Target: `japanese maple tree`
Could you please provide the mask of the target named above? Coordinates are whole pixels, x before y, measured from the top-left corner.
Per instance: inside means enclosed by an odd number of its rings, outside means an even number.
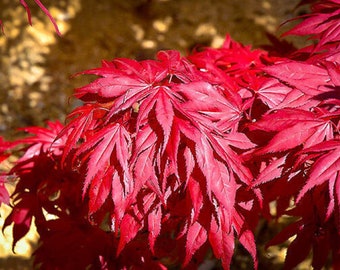
[[[69,114],[65,126],[58,122],[48,122],[48,128],[34,127],[23,128],[33,135],[10,143],[0,141],[1,160],[18,151],[21,156],[12,169],[0,177],[0,199],[6,204],[10,200],[2,184],[8,176],[19,179],[12,197],[13,212],[5,220],[5,227],[13,223],[14,248],[17,241],[27,233],[34,219],[40,237],[39,246],[35,252],[35,264],[42,269],[165,269],[177,267],[195,270],[207,257],[210,250],[225,269],[229,269],[238,242],[251,254],[255,270],[258,264],[257,248],[254,234],[260,218],[275,220],[284,215],[296,218],[266,245],[276,245],[296,236],[288,246],[284,269],[293,269],[312,252],[312,266],[319,270],[330,260],[334,269],[340,268],[340,91],[340,0],[312,1],[312,12],[302,17],[302,21],[283,35],[301,35],[313,40],[312,45],[298,49],[277,40],[274,47],[266,51],[245,46],[227,36],[224,45],[220,49],[202,48],[183,58],[177,51],[160,51],[154,60],[139,61],[121,58],[102,62],[103,66],[80,73],[99,76],[93,82],[76,90],[74,95],[84,103]],[[276,217],[270,214],[270,206],[275,201]]]

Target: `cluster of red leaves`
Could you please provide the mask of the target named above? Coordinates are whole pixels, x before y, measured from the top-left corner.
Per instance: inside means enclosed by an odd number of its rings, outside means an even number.
[[[34,216],[40,237],[40,245],[35,254],[35,262],[44,269],[164,269],[177,265],[189,269],[195,269],[202,263],[210,249],[225,269],[229,269],[234,251],[236,238],[250,253],[257,269],[257,258],[254,232],[259,218],[275,219],[283,215],[294,216],[296,220],[267,244],[279,244],[296,235],[287,252],[285,269],[293,269],[313,251],[312,264],[315,269],[321,269],[328,259],[330,252],[334,269],[340,268],[340,123],[340,51],[339,0],[328,0],[313,4],[313,12],[286,34],[310,36],[316,43],[283,56],[239,44],[228,37],[221,49],[205,48],[182,58],[177,51],[160,51],[156,60],[137,61],[126,59],[103,61],[102,67],[81,73],[98,75],[98,79],[75,91],[75,96],[85,103],[71,112],[66,125],[50,122],[47,128],[31,127],[24,130],[35,135],[15,142],[26,146],[25,152],[8,174],[19,178],[13,197],[13,212],[6,218],[5,227],[13,223],[14,244],[27,233]],[[269,205],[275,201],[277,216],[270,216]]]

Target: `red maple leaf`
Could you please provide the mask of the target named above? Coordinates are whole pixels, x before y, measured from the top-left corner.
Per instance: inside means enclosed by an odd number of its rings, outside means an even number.
[[[315,110],[315,113],[307,111],[295,109],[290,109],[285,109],[279,110],[270,114],[264,115],[262,119],[249,125],[250,130],[260,129],[269,132],[274,132],[276,133],[270,141],[261,149],[257,150],[257,154],[263,154],[284,151],[303,145],[303,147],[309,147],[320,142],[334,138],[334,129],[333,122],[329,120],[329,116],[322,111]]]
[[[340,28],[338,23],[340,12],[339,8],[340,6],[339,2],[336,0],[328,0],[324,1],[316,2],[312,7],[312,13],[299,17],[305,19],[290,30],[286,32],[283,36],[292,35],[305,36],[309,36],[309,39],[315,39],[319,41],[313,46],[311,46],[310,51],[314,53],[319,53],[323,49],[332,49],[336,48],[335,42],[339,43],[340,39]]]
[[[297,198],[297,202],[310,190],[314,187],[321,185],[327,181],[330,181],[333,186],[336,182],[340,169],[340,144],[338,140],[328,140],[328,141],[313,145],[313,146],[302,151],[301,155],[310,155],[314,153],[318,154],[316,159],[314,154],[313,157],[313,163],[309,169],[308,179],[303,188],[300,192]],[[338,195],[337,192],[333,193],[333,190],[330,195],[333,200],[333,202]],[[339,198],[336,199],[338,202]]]

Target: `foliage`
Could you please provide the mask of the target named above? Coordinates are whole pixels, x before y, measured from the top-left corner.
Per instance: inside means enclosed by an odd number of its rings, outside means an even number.
[[[339,0],[327,0],[314,3],[310,14],[284,35],[302,35],[314,40],[314,44],[288,52],[292,47],[280,41],[269,51],[255,50],[234,41],[228,35],[221,49],[202,48],[183,58],[175,51],[159,51],[156,60],[137,61],[129,59],[119,59],[101,62],[103,66],[80,73],[98,75],[97,79],[91,83],[75,90],[75,94],[84,104],[70,113],[65,126],[57,122],[49,122],[47,128],[31,127],[23,129],[34,136],[8,143],[1,141],[0,149],[4,157],[17,150],[17,145],[24,145],[23,153],[12,169],[3,175],[2,182],[9,176],[18,177],[18,183],[12,196],[13,210],[6,220],[5,227],[13,223],[14,248],[16,242],[27,233],[34,217],[41,243],[35,252],[35,263],[43,269],[165,269],[180,266],[187,269],[195,269],[204,261],[210,249],[225,269],[229,269],[237,241],[250,253],[256,270],[258,264],[254,233],[260,217],[273,221],[284,215],[295,217],[294,221],[271,240],[267,246],[280,244],[292,236],[297,236],[289,245],[284,269],[292,269],[305,259],[312,249],[312,266],[319,270],[330,258],[335,269],[340,268],[340,137],[339,25],[340,5]],[[270,215],[269,204],[276,202],[276,216]],[[9,203],[1,184],[0,197],[4,203]],[[46,213],[56,217],[51,220]]]

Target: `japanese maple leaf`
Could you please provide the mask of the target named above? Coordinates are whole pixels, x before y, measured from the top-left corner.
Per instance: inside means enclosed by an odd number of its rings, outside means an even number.
[[[123,179],[125,194],[129,193],[131,190],[131,179],[128,162],[130,155],[131,140],[130,135],[123,126],[117,123],[109,125],[97,132],[84,143],[81,146],[77,151],[76,155],[79,156],[82,162],[87,164],[87,173],[84,180],[83,195],[84,195],[90,185],[90,208],[92,213],[99,209],[109,194],[111,187],[112,175],[114,171],[119,170],[120,174]],[[113,159],[117,159],[117,165],[112,164]],[[110,176],[104,175],[110,170],[111,179],[110,181]],[[92,154],[88,156],[88,152]],[[87,154],[83,156],[84,152]]]
[[[290,86],[294,87],[308,95],[316,95],[322,93],[323,89],[322,86],[329,84],[330,78],[328,73],[326,69],[317,66],[309,63],[306,63],[299,61],[286,60],[288,61],[278,62],[273,65],[269,66],[263,68],[264,71],[275,78],[280,80],[286,83]]]
[[[229,74],[236,76],[242,75],[242,71],[249,70],[250,68],[263,66],[261,59],[262,56],[266,55],[266,52],[259,49],[252,50],[250,46],[246,46],[231,39],[229,35],[227,35],[224,43],[221,48],[217,49],[209,48],[205,48],[202,52],[198,52],[193,54],[189,56],[189,60],[195,63],[198,67],[207,69],[208,70],[211,68],[212,64],[215,65]]]
[[[90,98],[93,99],[92,95],[98,95],[111,101],[115,101],[114,109],[114,113],[119,110],[123,110],[132,106],[137,100],[147,96],[151,89],[151,84],[140,79],[134,76],[123,74],[117,72],[110,75],[111,76],[106,75],[102,78],[97,79],[89,85],[77,89],[75,95],[78,99],[79,98],[86,100]]]
[[[286,108],[266,115],[259,121],[251,124],[249,126],[251,130],[260,129],[269,132],[276,132],[273,138],[269,141],[267,145],[257,151],[257,154],[263,154],[283,151],[294,148],[302,144],[307,148],[308,147],[320,142],[333,138],[333,124],[328,118],[323,119],[322,116],[316,113],[295,109],[290,109]]]
[[[339,239],[337,232],[332,237],[331,231],[333,230],[337,231],[333,220],[326,217],[328,199],[325,195],[325,188],[320,186],[309,193],[309,196],[305,196],[297,203],[295,207],[290,210],[286,211],[286,214],[300,218],[297,221],[292,223],[285,228],[268,243],[267,246],[284,242],[289,238],[296,235],[295,239],[293,241],[289,246],[287,252],[284,269],[293,269],[307,257],[311,250],[313,251],[312,266],[320,270],[326,263],[328,256],[331,252],[337,257],[338,247],[332,244]],[[337,264],[336,259],[333,263],[333,268]],[[313,205],[313,207],[308,206]]]
[[[112,249],[112,243],[109,239],[108,234],[99,228],[91,225],[84,220],[80,220],[76,218],[69,218],[49,220],[43,223],[45,230],[40,233],[40,239],[44,244],[39,246],[35,251],[34,263],[39,265],[43,268],[76,269],[85,269],[89,267],[100,269],[105,267],[105,259],[102,257],[106,249]]]
[[[134,192],[131,196],[135,198],[142,188],[146,185],[160,197],[164,197],[161,193],[160,187],[158,179],[155,168],[156,160],[157,156],[159,159],[159,152],[156,150],[157,136],[149,126],[145,126],[136,136],[136,149],[133,156],[131,157],[131,161],[134,177],[135,177]]]
[[[3,230],[8,226],[14,223],[13,230],[13,241],[12,246],[13,252],[17,242],[23,237],[27,234],[30,229],[33,216],[34,212],[38,209],[38,202],[36,197],[34,200],[30,194],[26,194],[21,197],[19,202],[17,203],[15,208],[16,210],[11,212],[9,216],[7,216],[3,226]]]
[[[287,156],[286,155],[279,158],[276,158],[270,161],[260,172],[253,183],[252,182],[253,186],[256,186],[260,184],[263,184],[276,179],[282,176],[283,168],[286,161]]]
[[[242,115],[241,104],[234,102],[234,100],[227,98],[221,90],[206,82],[200,81],[202,82],[195,82],[179,85],[177,90],[188,100],[181,104],[181,112],[185,113],[189,119],[194,119],[210,131],[220,132],[223,133],[229,129],[236,129],[236,123],[241,119]]]
[[[85,138],[86,131],[90,129],[94,129],[96,123],[95,114],[95,110],[96,110],[95,106],[87,104],[76,109],[71,113],[68,116],[69,119],[72,119],[63,129],[58,135],[58,137],[64,136],[67,133],[66,140],[62,158],[62,163],[64,163],[66,158],[67,158],[72,149],[75,149],[77,144],[80,140]]]
[[[217,223],[214,217],[211,221],[209,232],[209,238],[211,243],[212,249],[216,257],[217,258],[221,259],[223,268],[226,269],[230,269],[230,263],[232,258],[233,250],[235,246],[234,235],[238,235],[240,242],[244,247],[251,255],[253,259],[254,265],[254,269],[257,269],[257,259],[255,242],[253,233],[246,227],[246,223],[244,221],[244,217],[240,216],[238,212],[234,210],[230,217],[223,215],[219,215],[220,220]],[[228,223],[230,222],[225,219],[230,219],[231,227],[228,227]]]
[[[312,107],[314,107],[320,104],[319,100],[315,99],[315,95],[310,95],[296,88],[292,88],[291,91],[287,92],[285,96],[280,103],[273,107],[275,110],[287,108],[295,108],[303,110],[308,110]],[[321,93],[321,95],[323,94],[325,93]]]
[[[163,148],[166,147],[170,134],[175,113],[174,110],[175,110],[174,106],[178,105],[181,99],[177,94],[168,87],[159,86],[155,88],[152,94],[141,103],[138,113],[137,120],[137,129],[142,126],[143,126],[146,121],[149,121],[148,116],[154,108],[155,117],[162,129],[164,137]]]
[[[20,159],[27,159],[35,155],[39,155],[40,151],[49,152],[57,155],[61,155],[63,147],[65,146],[66,140],[66,136],[61,136],[57,137],[63,128],[64,126],[58,121],[55,122],[49,121],[47,123],[48,128],[38,127],[33,127],[35,126],[22,128],[20,129],[24,131],[33,135],[26,138],[17,140],[16,143],[24,144],[28,144],[29,146],[25,153]]]
[[[304,221],[298,221],[291,224],[283,230],[266,245],[269,246],[283,242],[289,238],[297,234],[296,238],[290,245],[287,252],[287,256],[285,262],[285,269],[292,269],[296,266],[306,258],[310,251],[312,242],[313,226],[304,227]]]
[[[206,242],[207,238],[207,232],[205,228],[200,224],[196,222],[189,227],[187,235],[186,250],[187,250],[185,259],[183,265],[184,267],[188,264],[191,259],[193,254]]]
[[[153,254],[155,254],[155,243],[157,238],[161,232],[161,224],[162,214],[162,210],[160,205],[157,206],[159,207],[156,207],[152,210],[148,216],[148,223],[149,237],[148,237],[150,248]]]
[[[340,220],[338,214],[337,214],[340,209],[339,203],[340,199],[340,174],[338,171],[332,175],[329,179],[328,183],[329,191],[329,196],[330,198],[329,203],[327,208],[326,219],[328,219],[332,217],[332,215],[335,215],[335,224],[337,228],[340,228]]]
[[[318,158],[316,158],[314,163],[310,167],[307,181],[300,192],[297,198],[297,202],[306,194],[308,190],[312,189],[312,188],[322,184],[327,181],[332,181],[334,182],[340,170],[340,142],[337,140],[329,140],[325,142],[322,142],[304,150],[301,154],[321,153]],[[334,198],[334,194],[332,192],[331,196]],[[336,197],[339,194],[335,193]]]
[[[340,29],[338,21],[340,15],[339,2],[336,0],[328,0],[315,3],[312,7],[313,12],[300,17],[305,19],[290,30],[286,32],[283,36],[292,35],[307,36],[311,35],[310,39],[317,39],[318,43],[312,47],[312,52],[319,52],[323,48],[331,42],[333,47],[335,42],[340,42]]]
[[[234,235],[227,230],[222,228],[216,223],[215,219],[212,219],[211,227],[209,231],[209,239],[212,246],[213,251],[216,257],[216,258],[221,259],[223,268],[225,269],[229,269],[231,263],[232,257],[234,251],[235,243]],[[223,222],[222,225],[223,227]]]
[[[122,251],[126,244],[132,240],[137,234],[140,228],[141,228],[141,224],[137,221],[135,217],[129,214],[125,214],[123,220],[122,220],[120,229],[121,231],[121,235],[118,247],[117,248],[117,255],[119,255]]]
[[[276,79],[262,76],[256,76],[248,76],[245,78],[247,86],[247,90],[250,91],[265,104],[271,109],[275,108],[284,101],[288,93],[292,91],[291,88],[283,84]]]
[[[88,85],[77,89],[75,94],[77,98],[82,98],[86,100],[89,95],[91,100],[97,96],[108,99],[113,103],[111,109],[110,115],[113,115],[120,111],[130,108],[133,104],[138,103],[152,93],[154,88],[163,83],[162,81],[169,75],[172,76],[174,75],[173,67],[177,65],[183,61],[173,55],[178,55],[170,51],[168,54],[164,53],[159,53],[159,61],[146,60],[139,62],[127,59],[117,59],[110,63],[103,62],[103,67],[83,72],[83,74],[94,74],[102,77]],[[183,75],[175,73],[179,78],[183,79]]]
[[[197,142],[196,149],[196,156],[198,164],[206,178],[207,191],[207,195],[211,198],[212,194],[216,198],[218,203],[227,210],[231,212],[235,198],[236,185],[235,180],[232,173],[230,173],[228,169],[225,165],[213,158],[213,150],[209,143],[209,141],[203,138],[202,138],[200,142]]]

